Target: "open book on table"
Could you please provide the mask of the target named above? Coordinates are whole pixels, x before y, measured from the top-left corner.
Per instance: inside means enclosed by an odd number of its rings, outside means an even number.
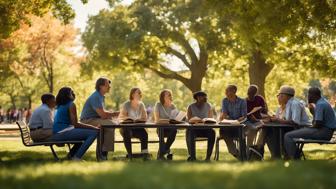
[[[122,124],[137,123],[146,123],[146,120],[140,119],[135,119],[128,117],[121,119],[120,122]]]
[[[223,120],[218,123],[220,124],[228,124],[235,125],[239,125],[247,121],[247,117],[243,118],[245,119],[238,121],[240,120],[235,120],[223,119]],[[248,116],[262,109],[262,107],[260,106],[256,107],[254,107],[248,114],[247,112],[247,116]]]
[[[184,123],[183,119],[186,117],[186,112],[181,111],[179,112],[178,112],[176,116],[174,117],[176,118],[168,119],[160,119],[155,123],[162,124],[177,124]]]
[[[189,123],[192,124],[215,124],[218,122],[213,118],[204,118],[202,119],[198,117],[191,117],[193,118],[189,119]]]
[[[220,124],[228,124],[235,125],[239,125],[246,121],[248,119],[246,118],[242,119],[244,120],[238,121],[240,120],[235,120],[223,119],[223,120],[218,123]]]

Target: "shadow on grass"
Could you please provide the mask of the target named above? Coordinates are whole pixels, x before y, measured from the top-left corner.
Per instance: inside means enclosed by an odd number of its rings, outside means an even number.
[[[82,189],[89,188],[97,188],[101,189],[108,188],[135,188],[139,189],[148,188],[167,188],[186,189],[191,188],[195,189],[202,188],[278,188],[333,188],[336,183],[334,177],[336,170],[332,168],[336,166],[336,162],[321,161],[299,162],[293,162],[287,167],[280,161],[275,162],[253,163],[217,163],[213,164],[201,163],[172,162],[172,163],[153,161],[148,162],[113,162],[95,163],[99,167],[89,168],[92,162],[62,164],[58,165],[67,169],[72,169],[73,167],[82,168],[87,171],[85,174],[74,171],[67,172],[47,170],[43,167],[36,166],[35,168],[47,172],[44,174],[29,176],[9,176],[0,178],[1,185],[10,188],[46,188],[50,189],[57,188],[78,188]],[[52,165],[50,169],[54,169]]]

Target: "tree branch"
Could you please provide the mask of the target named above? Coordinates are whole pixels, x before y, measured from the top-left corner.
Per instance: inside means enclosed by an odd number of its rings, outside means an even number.
[[[191,69],[191,65],[188,61],[186,57],[186,56],[174,49],[170,47],[167,47],[167,53],[169,53],[175,56],[181,60],[189,69]]]
[[[190,58],[191,58],[192,64],[196,64],[198,61],[198,59],[194,50],[191,46],[187,39],[182,35],[179,33],[175,32],[171,35],[172,37],[172,39],[182,46],[186,51]]]
[[[188,80],[188,79],[184,77],[173,71],[172,71],[165,67],[160,64],[160,70],[149,66],[147,65],[143,66],[146,68],[151,70],[161,77],[164,78],[171,79],[175,79],[182,82],[182,83],[186,83]]]

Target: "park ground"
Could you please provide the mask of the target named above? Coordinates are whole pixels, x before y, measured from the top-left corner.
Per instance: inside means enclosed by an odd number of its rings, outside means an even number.
[[[84,157],[84,161],[78,162],[63,160],[57,162],[53,160],[52,155],[48,147],[24,147],[17,134],[1,135],[0,140],[0,189],[15,188],[20,188],[24,189],[33,188],[51,189],[56,188],[77,188],[81,189],[92,188],[114,188],[118,189],[127,188],[135,188],[140,189],[145,188],[186,189],[191,188],[195,189],[200,188],[297,188],[315,189],[336,188],[336,145],[320,145],[316,144],[308,145],[304,148],[307,159],[306,161],[296,161],[270,160],[270,156],[267,150],[265,161],[261,162],[239,162],[229,155],[222,141],[220,149],[220,161],[202,162],[205,157],[206,142],[197,142],[197,157],[200,161],[190,163],[186,161],[187,153],[183,131],[181,131],[173,145],[174,161],[156,161],[157,144],[150,144],[149,149],[153,155],[152,160],[145,161],[141,159],[137,159],[130,161],[124,158],[126,153],[122,144],[116,144],[116,152],[110,154],[107,162],[95,162],[95,143],[91,146],[88,152]],[[57,151],[61,157],[65,157],[66,151],[64,147],[59,147]],[[156,136],[154,131],[149,134],[153,140]],[[134,144],[134,151],[138,151],[140,147]]]

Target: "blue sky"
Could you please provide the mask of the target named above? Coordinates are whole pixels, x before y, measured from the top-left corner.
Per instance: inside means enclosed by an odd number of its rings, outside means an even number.
[[[67,0],[67,1],[72,7],[75,10],[76,16],[74,20],[74,24],[76,28],[78,28],[83,32],[86,26],[86,23],[90,15],[94,15],[98,14],[99,11],[105,8],[109,8],[108,3],[106,0],[89,0],[87,4],[83,4],[80,0]],[[132,0],[125,0],[121,3],[126,4],[128,4],[132,2]]]

